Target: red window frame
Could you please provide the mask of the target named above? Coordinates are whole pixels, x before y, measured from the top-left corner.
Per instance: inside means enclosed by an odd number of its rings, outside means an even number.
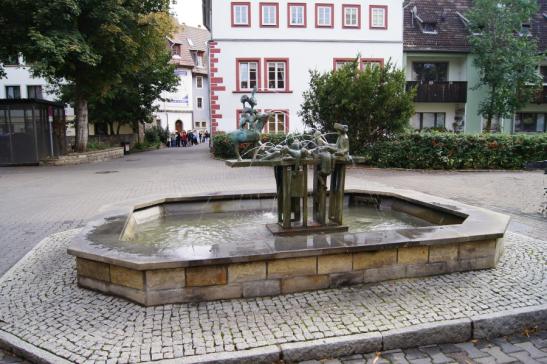
[[[315,27],[318,28],[334,28],[334,4],[324,3],[316,3],[315,6]],[[320,7],[329,7],[331,10],[331,23],[329,26],[325,25],[319,25],[319,18],[318,16]]]
[[[360,61],[360,69],[363,70],[366,64],[373,63],[380,63],[380,67],[384,68],[384,59],[382,58],[361,58]]]
[[[355,58],[334,58],[333,61],[333,71],[336,71],[336,64],[339,62],[346,62],[348,63],[353,62],[357,59]]]
[[[277,92],[289,92],[290,88],[289,58],[264,58],[264,73],[265,83],[264,88],[266,91]],[[271,62],[285,62],[285,89],[269,89],[269,80],[268,63]]]
[[[262,2],[260,3],[259,4],[259,15],[260,19],[259,20],[261,29],[262,28],[278,28],[279,26],[279,3],[269,2]],[[275,24],[264,24],[263,21],[263,7],[265,6],[274,6],[276,10],[276,17]]]
[[[384,30],[388,29],[388,6],[384,5],[369,5],[369,29],[384,29]],[[373,9],[377,9],[379,8],[384,9],[384,27],[381,27],[373,26],[372,21],[372,11]]]
[[[249,2],[232,2],[231,5],[231,26],[234,27],[251,27],[251,3]],[[242,5],[247,6],[248,20],[247,24],[236,24],[234,20],[235,20],[235,6],[244,6]]]
[[[342,7],[342,27],[346,29],[361,29],[361,5],[357,4],[343,4]],[[357,25],[347,25],[346,26],[345,19],[346,21],[345,14],[346,9],[350,9],[353,8],[357,9]]]
[[[261,90],[261,77],[262,79],[261,70],[261,59],[259,58],[236,58],[236,90],[237,92],[244,91],[248,91],[252,90],[252,88],[244,89],[240,88],[240,63],[251,62],[256,62],[257,64],[257,90]]]
[[[306,28],[307,26],[307,4],[305,3],[288,3],[287,6],[287,26],[290,28]],[[298,25],[291,25],[291,7],[292,7],[295,6],[303,7],[304,11],[303,9],[304,24]]]
[[[289,123],[290,116],[289,109],[267,109],[263,111],[266,112],[283,113],[285,116],[284,131],[283,133],[288,135],[289,131],[290,121]],[[269,119],[268,121],[265,125],[263,131],[269,133],[270,133],[269,126]]]

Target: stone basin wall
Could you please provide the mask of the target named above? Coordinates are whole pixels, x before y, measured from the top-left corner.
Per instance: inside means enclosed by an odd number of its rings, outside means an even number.
[[[129,269],[121,266],[89,260],[77,256],[78,282],[80,286],[125,298],[145,306],[176,303],[197,302],[212,300],[269,296],[396,279],[428,276],[463,271],[494,268],[503,252],[503,238],[478,241],[424,246],[402,247],[376,251],[365,251],[332,255],[319,255],[304,257],[256,261],[245,263],[215,264],[183,268],[140,270]]]

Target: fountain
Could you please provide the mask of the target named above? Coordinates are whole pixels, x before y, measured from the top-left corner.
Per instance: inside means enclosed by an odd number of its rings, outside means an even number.
[[[383,188],[364,190],[345,190],[346,167],[353,162],[349,152],[348,127],[336,123],[337,142],[331,144],[321,132],[287,137],[282,144],[260,143],[260,133],[270,114],[255,111],[256,101],[254,94],[241,97],[244,108],[238,130],[230,135],[236,146],[237,159],[225,161],[229,167],[272,167],[276,183],[276,193],[249,192],[245,194],[165,197],[150,198],[110,208],[88,224],[73,240],[67,252],[75,256],[79,286],[126,298],[145,306],[224,299],[261,297],[394,279],[416,277],[495,267],[503,251],[503,238],[509,219],[505,215],[412,191]],[[243,159],[239,153],[239,144],[252,143],[252,158]],[[313,181],[311,194],[308,188],[308,169],[312,169]]]

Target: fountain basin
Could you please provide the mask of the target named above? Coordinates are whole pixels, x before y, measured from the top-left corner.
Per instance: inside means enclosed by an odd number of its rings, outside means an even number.
[[[350,232],[273,238],[260,219],[276,219],[273,209],[275,193],[250,193],[242,195],[217,195],[163,198],[108,210],[89,223],[75,238],[67,252],[76,257],[78,285],[105,293],[120,296],[146,306],[164,304],[250,297],[269,296],[348,285],[495,267],[503,251],[503,237],[509,221],[507,216],[483,209],[412,191],[384,189],[346,191],[344,203],[348,213]],[[216,216],[230,216],[240,213],[241,219],[225,226],[215,224]],[[181,228],[172,230],[176,221],[180,221]],[[205,230],[191,230],[202,223]],[[367,231],[366,224],[373,226]]]

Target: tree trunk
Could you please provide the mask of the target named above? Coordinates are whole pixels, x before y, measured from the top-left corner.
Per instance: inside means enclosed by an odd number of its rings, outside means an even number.
[[[118,122],[117,126],[116,135],[119,135],[120,134],[120,130],[122,123],[120,122]]]
[[[486,132],[486,133],[490,133],[492,122],[493,117],[494,99],[494,95],[496,90],[496,86],[493,86],[491,90],[490,101],[490,107],[487,115]]]
[[[84,152],[87,150],[88,136],[88,105],[87,100],[77,93],[76,94],[76,101],[75,99],[76,113],[75,132],[76,136],[75,151],[78,152]]]
[[[115,134],[114,129],[114,122],[108,122],[107,125],[108,123],[109,131],[109,135],[113,135]]]

